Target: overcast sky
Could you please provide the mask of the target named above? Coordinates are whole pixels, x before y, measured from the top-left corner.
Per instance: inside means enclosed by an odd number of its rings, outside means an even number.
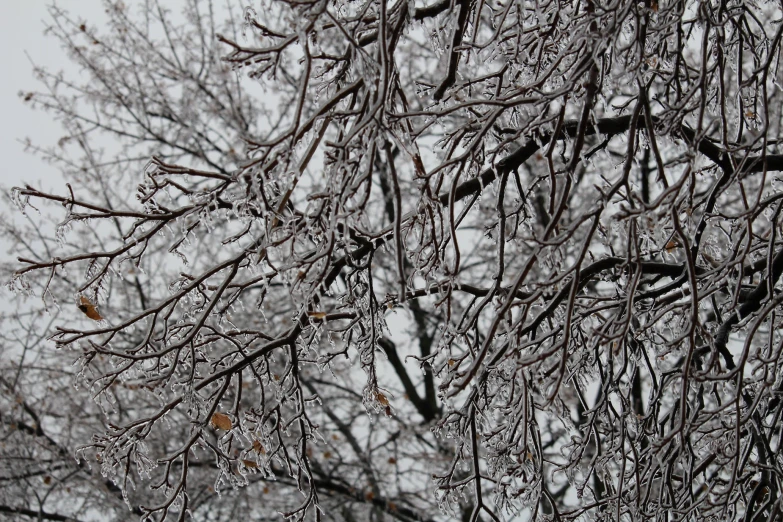
[[[46,188],[57,186],[58,174],[53,168],[30,154],[24,152],[24,146],[20,141],[28,137],[41,144],[53,144],[61,135],[60,126],[47,114],[31,110],[17,95],[21,91],[37,90],[37,86],[32,74],[32,59],[36,63],[58,70],[69,66],[65,54],[54,39],[44,36],[45,21],[48,17],[47,7],[52,4],[52,0],[0,0],[0,76],[0,113],[2,120],[0,127],[0,153],[3,165],[0,175],[0,186],[7,188],[23,183],[34,183],[40,179]],[[56,4],[68,10],[94,19],[104,13],[100,0],[60,0]]]

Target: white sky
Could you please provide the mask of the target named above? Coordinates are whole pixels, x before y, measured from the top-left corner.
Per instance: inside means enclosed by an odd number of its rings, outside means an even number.
[[[47,6],[52,4],[52,0],[0,0],[0,95],[0,156],[3,166],[0,172],[0,186],[7,188],[24,183],[37,184],[40,180],[45,188],[52,188],[58,185],[59,176],[56,170],[31,154],[25,152],[21,140],[27,137],[40,144],[53,144],[61,135],[59,124],[46,113],[32,110],[19,98],[18,92],[38,89],[37,83],[32,74],[32,60],[36,63],[57,70],[69,65],[65,54],[53,38],[44,36],[45,20],[49,18]],[[75,14],[97,18],[104,14],[100,0],[58,0],[57,5]]]

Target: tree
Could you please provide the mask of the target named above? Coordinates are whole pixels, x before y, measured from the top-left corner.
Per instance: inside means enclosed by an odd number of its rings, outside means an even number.
[[[40,225],[7,227],[20,258],[10,285],[23,294],[38,294],[52,315],[8,313],[14,359],[2,370],[4,454],[0,510],[57,520],[75,516],[127,517],[126,498],[133,517],[226,520],[238,517],[346,520],[771,520],[781,517],[782,336],[779,332],[783,254],[779,218],[783,202],[775,174],[782,169],[781,6],[757,2],[609,1],[264,2],[262,8],[224,13],[211,3],[191,0],[180,18],[151,1],[137,11],[108,2],[109,25],[100,29],[53,9],[53,32],[87,76],[83,82],[38,70],[46,90],[23,97],[61,120],[66,134],[57,147],[37,150],[62,167],[69,184],[63,194],[18,187],[12,197],[25,212],[51,202],[64,214],[52,235]]]

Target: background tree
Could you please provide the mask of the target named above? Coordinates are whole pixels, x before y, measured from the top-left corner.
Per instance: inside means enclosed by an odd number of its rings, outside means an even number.
[[[82,81],[38,70],[45,92],[22,95],[60,120],[67,133],[56,147],[37,150],[62,167],[70,185],[58,195],[24,186],[12,197],[27,214],[47,201],[63,208],[57,228],[8,226],[19,261],[10,286],[40,296],[51,315],[9,313],[7,349],[16,356],[2,367],[4,456],[0,511],[52,519],[100,516],[130,517],[221,520],[235,517],[352,520],[669,520],[767,520],[781,517],[781,352],[779,279],[783,269],[777,172],[781,170],[781,5],[749,2],[605,1],[268,2],[239,11],[192,0],[180,17],[154,1],[131,7],[107,2],[110,23],[101,29],[54,9],[52,31],[86,75]]]

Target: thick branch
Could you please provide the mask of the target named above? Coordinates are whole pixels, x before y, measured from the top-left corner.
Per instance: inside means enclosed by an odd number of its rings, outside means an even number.
[[[37,511],[24,508],[16,508],[4,505],[0,505],[0,513],[6,513],[15,516],[22,516],[37,520],[47,520],[69,522],[78,522],[80,519],[56,513],[50,513],[43,511]]]

